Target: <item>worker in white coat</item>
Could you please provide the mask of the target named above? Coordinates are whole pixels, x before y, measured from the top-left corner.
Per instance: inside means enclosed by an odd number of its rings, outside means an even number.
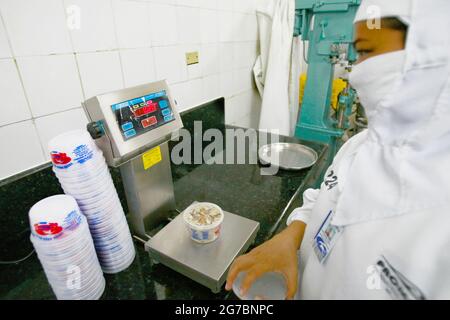
[[[293,212],[288,220],[288,227],[278,235],[235,261],[230,269],[226,289],[230,289],[239,272],[246,272],[241,288],[244,295],[255,280],[268,271],[283,273],[287,286],[287,298],[310,299],[450,299],[450,68],[450,40],[445,30],[450,30],[450,22],[446,16],[450,10],[450,0],[363,0],[355,21],[355,47],[361,57],[350,75],[350,82],[357,91],[368,116],[369,128],[351,139],[341,148],[328,171],[319,190],[307,190],[304,194],[304,205]],[[374,28],[377,22],[371,20],[378,7],[381,28]]]

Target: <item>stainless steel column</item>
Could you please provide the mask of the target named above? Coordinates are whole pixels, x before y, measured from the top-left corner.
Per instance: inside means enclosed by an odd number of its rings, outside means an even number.
[[[145,236],[148,232],[156,227],[162,222],[167,219],[169,211],[174,210],[175,208],[174,190],[170,162],[170,156],[167,142],[160,145],[162,157],[161,161],[145,171],[142,156],[140,156],[124,164],[120,168],[126,195],[129,211],[131,228],[133,233],[140,236]]]

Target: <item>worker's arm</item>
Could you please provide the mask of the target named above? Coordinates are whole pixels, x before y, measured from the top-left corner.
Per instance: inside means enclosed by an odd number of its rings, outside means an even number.
[[[279,272],[284,276],[287,287],[286,299],[293,299],[297,291],[298,281],[298,261],[297,252],[300,248],[304,235],[305,230],[312,210],[320,191],[312,189],[307,189],[303,195],[303,206],[294,210],[288,219],[288,227],[270,240],[258,247],[254,249],[249,253],[240,257],[235,260],[230,269],[227,280],[226,289],[231,290],[233,283],[240,272],[246,273],[241,285],[241,295],[245,295],[252,284],[257,278],[268,272]]]

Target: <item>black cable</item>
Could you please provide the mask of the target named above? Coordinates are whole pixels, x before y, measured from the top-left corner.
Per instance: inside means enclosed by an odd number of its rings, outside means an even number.
[[[10,261],[0,261],[0,265],[6,265],[13,264],[17,264],[26,260],[30,257],[32,256],[35,251],[34,248],[28,255],[23,258],[19,259],[20,260]]]

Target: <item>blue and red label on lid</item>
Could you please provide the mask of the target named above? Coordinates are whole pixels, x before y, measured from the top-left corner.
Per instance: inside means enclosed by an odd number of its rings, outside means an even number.
[[[44,236],[53,236],[57,235],[63,231],[63,227],[59,225],[57,224],[59,223],[44,222],[40,222],[35,224],[34,225],[34,230],[37,235]]]
[[[56,168],[61,169],[67,169],[77,163],[82,164],[88,161],[94,157],[94,151],[87,145],[83,144],[78,146],[74,149],[72,153],[73,153],[72,157],[66,153],[57,151],[52,151],[50,154],[52,163]]]
[[[70,157],[65,153],[54,151],[50,153],[51,159],[51,160],[54,165],[58,167],[69,167],[71,164],[72,158]]]
[[[51,240],[59,238],[63,235],[65,230],[74,230],[79,226],[82,221],[82,215],[77,210],[73,210],[65,217],[62,223],[46,221],[38,222],[33,225],[34,229],[34,234],[42,240]]]

